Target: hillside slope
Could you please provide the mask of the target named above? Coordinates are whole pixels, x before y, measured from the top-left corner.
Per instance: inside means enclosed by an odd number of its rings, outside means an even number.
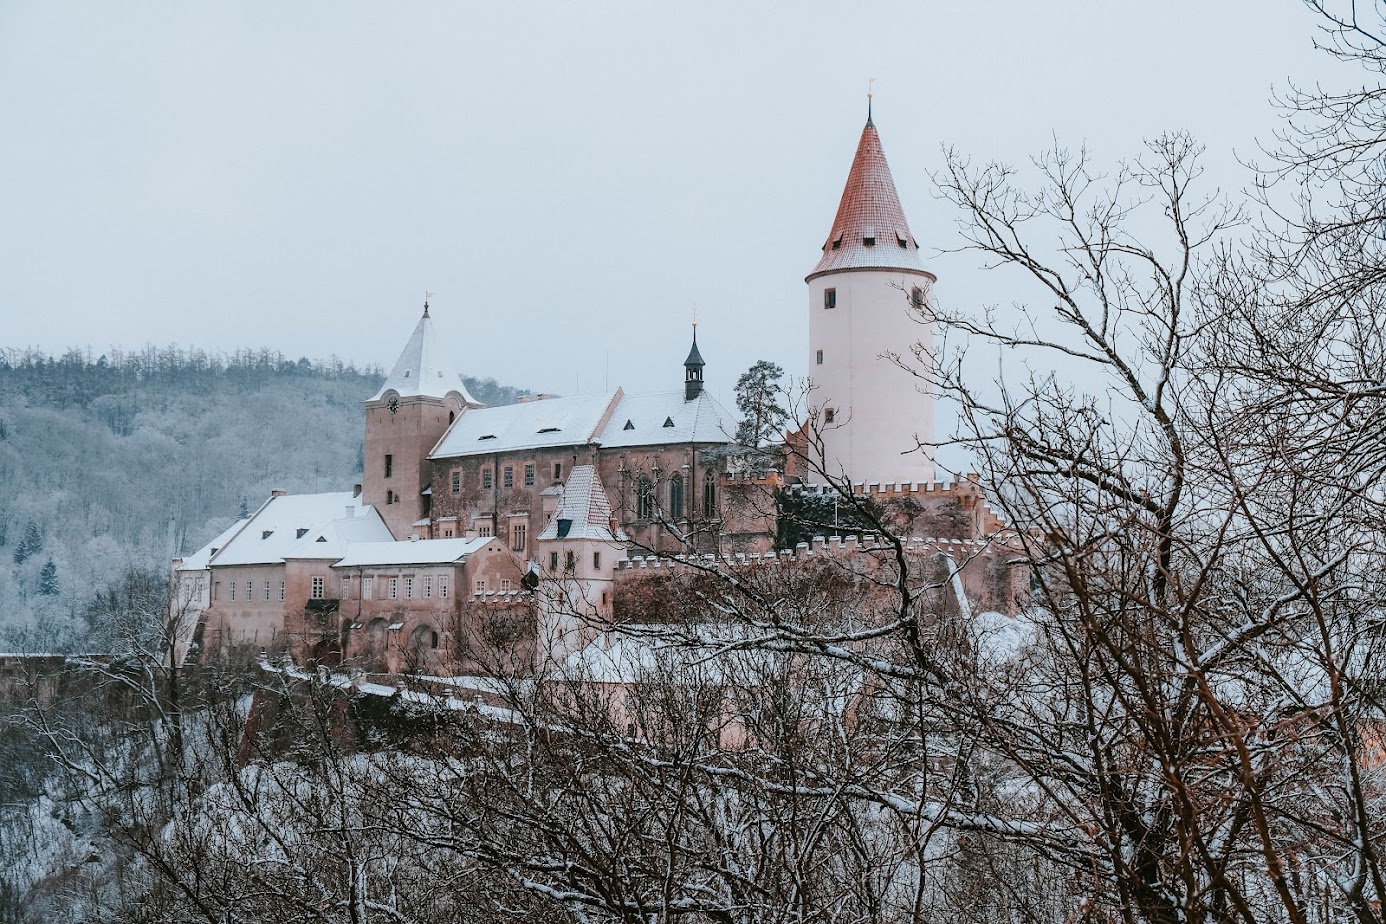
[[[362,403],[384,379],[379,368],[358,369],[338,361],[291,360],[267,350],[222,354],[149,347],[134,353],[111,352],[95,358],[75,350],[57,358],[30,351],[0,350],[0,650],[58,650],[82,646],[88,628],[83,616],[90,602],[130,569],[164,569],[171,555],[195,549],[278,487],[293,492],[344,490],[361,479]],[[485,404],[507,404],[524,392],[488,381],[467,380],[468,389]]]

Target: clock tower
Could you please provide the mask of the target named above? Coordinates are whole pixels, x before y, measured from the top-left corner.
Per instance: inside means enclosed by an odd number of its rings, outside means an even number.
[[[454,420],[469,408],[482,407],[469,393],[437,340],[427,301],[422,316],[381,389],[365,403],[365,424],[363,501],[377,509],[396,540],[406,540],[413,534],[427,537],[415,524],[429,514],[425,491],[432,481],[428,454]]]

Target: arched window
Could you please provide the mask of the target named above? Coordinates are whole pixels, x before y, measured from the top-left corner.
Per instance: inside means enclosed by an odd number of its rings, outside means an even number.
[[[636,508],[636,515],[638,519],[650,519],[654,517],[655,503],[654,487],[650,479],[642,474],[637,483]]]
[[[712,470],[705,473],[703,484],[703,515],[711,519],[717,515],[716,492],[717,494],[716,476]]]
[[[668,513],[671,518],[681,518],[684,514],[684,481],[681,474],[676,473],[669,479],[669,494]]]

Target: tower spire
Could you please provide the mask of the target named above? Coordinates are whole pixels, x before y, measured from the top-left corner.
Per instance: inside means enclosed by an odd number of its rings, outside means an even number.
[[[692,325],[693,332],[691,349],[685,361],[685,401],[692,401],[701,394],[703,387],[703,369],[705,364],[699,350],[696,337],[697,331],[697,323],[695,320]]]
[[[868,90],[867,94],[868,106],[868,113],[867,126],[873,125],[872,112],[872,101],[874,93],[873,88],[877,78],[871,77],[868,81]]]
[[[828,239],[824,244],[822,257],[807,279],[832,270],[872,268],[926,271],[920,258],[918,245],[909,229],[878,134],[870,115],[870,96],[868,120],[863,129]]]

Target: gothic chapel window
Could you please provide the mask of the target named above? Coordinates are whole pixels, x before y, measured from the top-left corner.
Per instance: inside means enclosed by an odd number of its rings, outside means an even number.
[[[683,516],[684,504],[684,482],[681,474],[676,473],[669,479],[669,513],[671,517],[677,518]]]
[[[648,477],[642,475],[637,483],[636,516],[641,519],[651,519],[654,515],[654,491],[652,483]]]
[[[717,490],[715,472],[709,471],[704,475],[703,494],[703,512],[706,517],[715,517],[717,512],[716,499]]]

